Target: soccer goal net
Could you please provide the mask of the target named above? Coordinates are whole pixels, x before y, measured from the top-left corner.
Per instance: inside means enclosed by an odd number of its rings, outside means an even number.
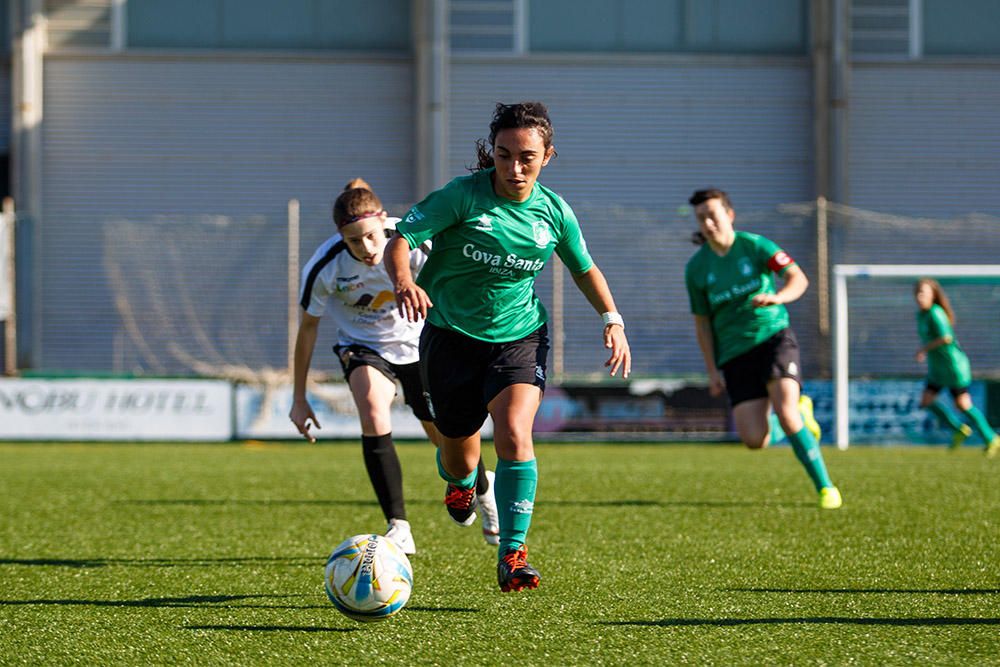
[[[917,279],[927,277],[936,279],[947,293],[956,315],[955,338],[970,357],[974,379],[1000,379],[1000,265],[863,264],[838,264],[833,267],[833,342],[835,435],[838,447],[845,449],[860,431],[870,438],[884,437],[890,439],[921,428],[916,422],[929,418],[921,411],[914,409],[919,399],[926,367],[914,359],[920,344],[916,329],[914,289]],[[866,432],[857,421],[867,419],[875,412],[895,413],[895,432],[886,432],[885,421]],[[900,380],[900,386],[888,392],[886,379]],[[862,382],[871,379],[881,380],[879,384]],[[904,391],[910,398],[899,398]]]

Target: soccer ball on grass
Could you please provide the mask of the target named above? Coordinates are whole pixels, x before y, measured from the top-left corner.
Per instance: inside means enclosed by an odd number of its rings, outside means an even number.
[[[404,607],[410,596],[413,583],[412,568],[406,555],[392,540],[378,534],[361,534],[349,538],[336,547],[327,561],[325,572],[325,590],[330,600],[338,610],[352,619],[365,622],[379,620],[392,616]]]

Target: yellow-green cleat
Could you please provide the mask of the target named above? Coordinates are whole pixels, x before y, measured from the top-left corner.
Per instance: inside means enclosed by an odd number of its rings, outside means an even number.
[[[821,438],[821,428],[814,416],[812,399],[807,395],[801,393],[798,406],[805,426],[813,435],[818,443]]]
[[[956,450],[960,448],[968,437],[972,435],[972,429],[967,425],[963,424],[958,431],[953,434],[949,448],[952,450]]]
[[[985,455],[990,458],[992,458],[1000,454],[1000,435],[996,435],[985,448]]]
[[[832,486],[822,488],[819,493],[820,501],[820,507],[823,509],[839,509],[842,505],[842,500],[841,495],[837,487]]]

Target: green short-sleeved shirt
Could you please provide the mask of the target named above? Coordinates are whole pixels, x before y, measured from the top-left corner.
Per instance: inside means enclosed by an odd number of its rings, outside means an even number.
[[[971,385],[971,370],[968,358],[955,338],[953,328],[947,314],[941,306],[934,304],[927,311],[919,310],[916,315],[918,332],[921,342],[925,345],[932,341],[946,336],[951,337],[951,342],[936,348],[927,353],[928,375],[927,382],[945,388],[963,388]]]
[[[773,273],[783,274],[794,262],[778,245],[763,236],[737,230],[733,245],[725,256],[718,256],[706,243],[692,257],[686,265],[685,277],[692,314],[709,317],[714,339],[716,364],[720,366],[760,344],[789,325],[787,309],[781,304],[755,308],[750,301],[758,293],[776,293]]]
[[[486,342],[507,342],[523,338],[547,321],[547,313],[534,292],[534,281],[554,250],[573,274],[583,274],[593,266],[575,214],[566,202],[552,191],[536,183],[528,200],[516,202],[498,197],[493,190],[492,180],[493,168],[455,179],[443,188],[432,193],[412,208],[396,228],[413,249],[428,239],[433,239],[431,252],[416,281],[428,294],[434,305],[426,320],[435,326],[451,329]]]

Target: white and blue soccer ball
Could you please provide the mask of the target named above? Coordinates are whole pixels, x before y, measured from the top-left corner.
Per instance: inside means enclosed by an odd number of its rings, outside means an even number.
[[[349,538],[335,548],[327,561],[325,569],[325,590],[330,600],[339,611],[354,620],[366,622],[388,618],[402,609],[410,598],[413,584],[412,568],[406,555],[391,539],[375,534],[361,534]]]

